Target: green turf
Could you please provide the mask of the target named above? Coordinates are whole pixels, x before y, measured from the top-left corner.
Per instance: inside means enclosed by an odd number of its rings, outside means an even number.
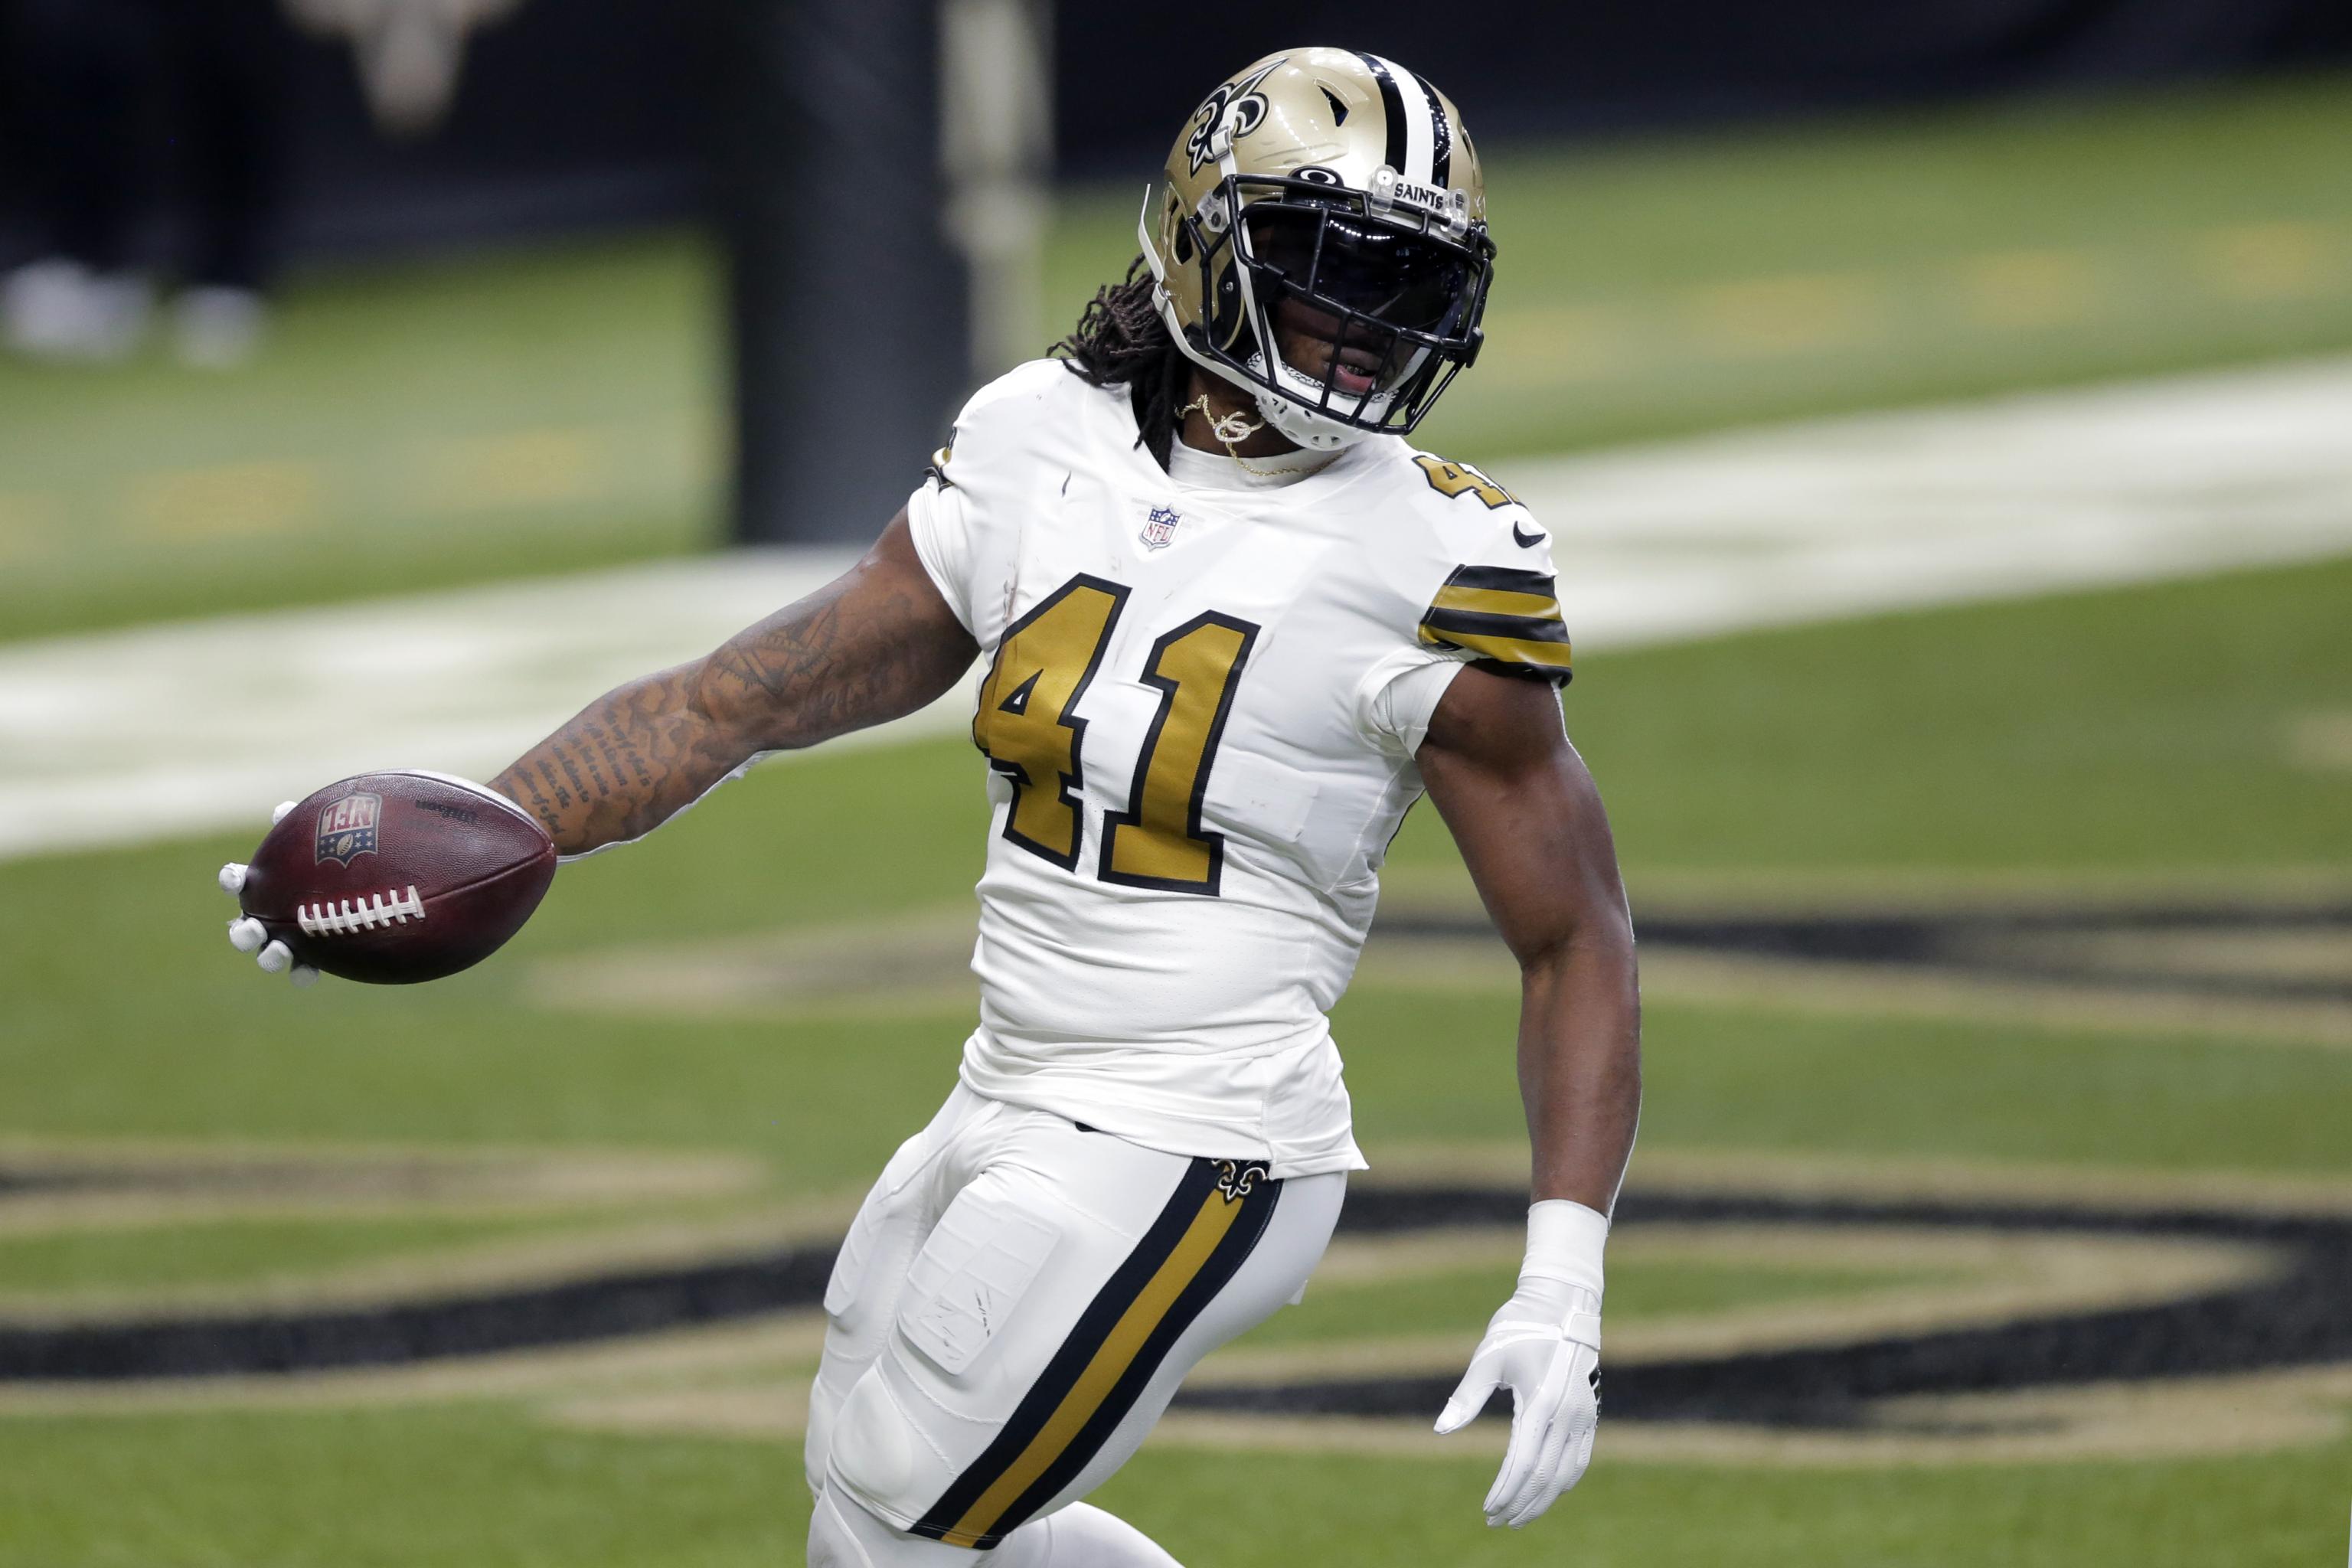
[[[0,865],[0,979],[11,1001],[0,1038],[0,1131],[40,1135],[742,1150],[766,1161],[777,1191],[855,1191],[949,1089],[964,1013],[728,1020],[541,1010],[522,992],[536,958],[956,904],[980,868],[983,826],[979,761],[956,741],[904,749],[815,756],[736,784],[646,846],[567,869],[544,912],[499,961],[443,985],[386,991],[332,984],[302,994],[262,978],[226,950],[213,868],[247,847],[240,838]],[[2335,778],[2296,772],[2263,744],[2299,706],[2344,702],[2352,660],[2337,617],[2352,571],[2340,565],[1740,637],[1598,660],[1570,693],[1570,714],[1616,805],[1638,900],[1647,869],[1789,868],[1944,878],[2000,868],[2347,867]],[[2352,1169],[2337,1109],[2352,1100],[2352,1054],[2220,1036],[1857,1016],[1654,1002],[1649,1010],[1647,1147],[1949,1155],[2094,1165],[2320,1173]],[[1424,993],[1381,977],[1336,1015],[1368,1150],[1452,1138],[1507,1143],[1521,1135],[1510,1068],[1511,994]],[[209,1228],[176,1238],[152,1267],[206,1275],[317,1263],[315,1237]],[[1451,858],[1433,816],[1422,812],[1397,852],[1406,870]],[[1915,718],[1919,708],[1982,713],[1956,738]],[[2185,851],[2175,812],[2204,800],[2216,814]],[[1775,702],[1811,744],[1788,744],[1764,715]],[[121,952],[139,954],[139,984],[120,984]],[[1748,760],[1738,771],[1706,764],[1716,752]],[[2185,753],[2180,733],[2225,739]]]
[[[1431,427],[1431,441],[1475,458],[1770,416],[2352,345],[2352,95],[2325,80],[2083,107],[1979,110],[1555,155],[1498,149],[1492,174],[1504,265],[1489,356]],[[547,909],[497,963],[432,988],[289,990],[228,952],[213,869],[252,836],[0,865],[0,1135],[744,1152],[765,1163],[769,1196],[856,1190],[948,1089],[964,1013],[700,1018],[542,1010],[525,985],[538,959],[963,906],[982,858],[982,765],[967,745],[947,742],[779,765],[728,790],[648,845],[565,870]],[[244,375],[197,379],[152,360],[115,376],[0,366],[0,637],[236,605],[313,600],[693,548],[713,515],[711,257],[692,241],[656,239],[303,282],[269,359]],[[2292,754],[2295,726],[2352,707],[2352,564],[2340,563],[1588,657],[1567,712],[1611,799],[1634,894],[1843,877],[1893,891],[1975,879],[2242,881],[2352,871],[2347,777]],[[2161,1463],[1798,1470],[1613,1463],[1603,1461],[1556,1518],[1519,1539],[1477,1526],[1492,1461],[1150,1450],[1101,1496],[1197,1564],[1581,1563],[2139,1567],[2328,1562],[2341,1546],[2347,1444]],[[417,1408],[0,1420],[0,1566],[770,1564],[796,1560],[806,1511],[792,1447],[562,1431],[520,1398]],[[1963,1157],[2110,1169],[2347,1174],[2352,1053],[2200,1028],[2101,1030],[1682,1002],[1650,1006],[1645,1149]],[[1425,991],[1391,976],[1337,1015],[1366,1146],[1518,1139],[1508,989]],[[482,1241],[469,1222],[414,1216],[331,1227],[277,1221],[0,1241],[0,1291],[202,1285]],[[1358,1289],[1321,1283],[1270,1335],[1475,1331],[1506,1281],[1467,1269]],[[1631,1317],[1864,1288],[1890,1277],[1620,1261],[1611,1311]],[[1048,279],[1057,319],[1128,252],[1131,193],[1067,205]],[[1421,810],[1394,851],[1400,888],[1460,883],[1441,826]]]
[[[466,1406],[450,1410],[151,1417],[134,1420],[0,1420],[0,1561],[33,1568],[409,1568],[425,1563],[506,1568],[767,1568],[799,1561],[808,1509],[796,1455],[772,1446],[583,1436],[544,1430],[513,1412]]]
[[[1513,1290],[1517,1258],[1509,1257],[1493,1267],[1449,1269],[1375,1281],[1312,1281],[1303,1304],[1276,1313],[1236,1342],[1248,1346],[1269,1346],[1392,1335],[1459,1334],[1470,1344],[1487,1317]],[[1817,1300],[1937,1282],[1953,1277],[1915,1269],[1826,1268],[1696,1260],[1627,1259],[1621,1256],[1611,1264],[1607,1281],[1608,1320],[1612,1326],[1753,1307]]]
[[[2142,1463],[1827,1470],[1611,1465],[1605,1420],[1595,1467],[1577,1490],[1523,1534],[1485,1528],[1477,1508],[1493,1479],[1493,1458],[1454,1463],[1254,1453],[1150,1452],[1104,1489],[1097,1500],[1156,1535],[1186,1562],[1224,1568],[1272,1568],[1331,1560],[1336,1547],[1384,1565],[1574,1563],[1585,1568],[1735,1563],[1744,1568],[2074,1568],[2089,1563],[2133,1564],[2135,1568],[2206,1568],[2212,1563],[2284,1568],[2330,1562],[2344,1546],[2343,1484],[2352,1444],[2269,1455]]]
[[[2342,1549],[2342,1484],[2352,1445],[2156,1462],[1829,1469],[1611,1464],[1604,1428],[1599,1463],[1579,1489],[1523,1535],[1484,1529],[1476,1507],[1492,1478],[1494,1443],[1485,1432],[1451,1440],[1467,1450],[1460,1460],[1147,1449],[1095,1500],[1140,1525],[1189,1563],[1224,1568],[1288,1568],[1300,1563],[1500,1564],[1568,1560],[1599,1568],[1735,1562],[1746,1568],[2077,1568],[2088,1563],[2149,1568],[2302,1568]],[[795,1446],[565,1433],[492,1407],[0,1421],[0,1515],[15,1561],[45,1568],[312,1568],[325,1561],[362,1568],[456,1563],[492,1568],[763,1568],[797,1561],[808,1509]]]
[[[1426,443],[1475,460],[1514,456],[1748,421],[2352,347],[2352,100],[2339,78],[2045,105],[1984,107],[1604,147],[1490,149],[1489,181],[1501,259],[1486,354],[1425,427]],[[0,637],[565,569],[707,546],[721,532],[718,256],[702,239],[656,237],[299,279],[261,361],[232,375],[186,373],[156,353],[121,370],[54,369],[0,360]],[[1054,335],[1130,256],[1142,171],[1108,189],[1067,193],[1047,245],[1044,317]]]
[[[2159,1171],[2190,1167],[2352,1174],[2352,1147],[2342,1136],[2343,1107],[2352,1103],[2352,1053],[2305,1045],[2135,1031],[2069,1031],[1974,1021],[1835,1016],[1650,1001],[1645,1007],[1643,1147],[1654,1150],[1735,1148],[1906,1157],[1956,1156]],[[1377,998],[1343,1001],[1334,1025],[1346,1054],[1360,1139],[1376,1162],[1383,1143],[1444,1139],[1507,1140],[1517,1132],[1511,1072],[1516,1002],[1508,996],[1414,995],[1386,990]]]
[[[268,605],[361,597],[493,577],[537,574],[698,548],[716,538],[717,278],[709,247],[682,237],[654,237],[479,258],[346,271],[299,281],[289,292],[261,357],[227,374],[185,372],[156,354],[122,368],[48,367],[0,358],[0,637]]]
[[[2345,810],[2347,777],[2299,763],[2292,746],[2297,723],[2352,704],[2352,561],[2179,584],[1823,626],[1582,660],[1565,703],[1569,727],[1602,785],[1628,868],[1642,870],[1831,870],[1855,868],[2141,871],[2304,866],[2352,869],[2352,815]],[[1391,856],[1398,866],[1451,865],[1455,857],[1433,812],[1415,811]]]

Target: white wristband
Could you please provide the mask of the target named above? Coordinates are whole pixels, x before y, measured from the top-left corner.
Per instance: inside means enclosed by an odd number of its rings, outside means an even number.
[[[1528,1241],[1520,1276],[1551,1279],[1590,1291],[1596,1299],[1603,1294],[1603,1252],[1611,1224],[1608,1217],[1591,1208],[1568,1199],[1537,1201],[1528,1210]]]

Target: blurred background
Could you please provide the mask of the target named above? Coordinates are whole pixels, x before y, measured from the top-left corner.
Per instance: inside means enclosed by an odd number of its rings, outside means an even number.
[[[600,0],[0,0],[0,1563],[749,1563],[798,1556],[798,1422],[831,1242],[874,1170],[946,1092],[973,1001],[963,968],[985,818],[964,693],[872,738],[762,770],[641,847],[568,869],[531,929],[484,969],[429,989],[285,991],[226,951],[213,869],[257,840],[270,805],[368,766],[490,773],[606,685],[694,653],[831,574],[897,509],[970,389],[1055,341],[1132,258],[1141,192],[1202,95],[1248,58],[1311,40],[1389,54],[1444,88],[1480,138],[1500,257],[1485,354],[1413,439],[1509,484],[1551,528],[1580,667],[1566,715],[1611,799],[1644,943],[1652,1097],[1612,1259],[1610,1424],[1591,1480],[1523,1541],[1475,1528],[1498,1435],[1424,1436],[1517,1252],[1512,976],[1429,813],[1398,841],[1380,931],[1337,1024],[1373,1171],[1310,1299],[1225,1352],[1107,1499],[1195,1563],[1496,1562],[2294,1563],[2340,1548],[2352,1455],[2352,25],[2340,0],[1456,5],[1267,4],[1242,16],[1005,0],[650,5]]]

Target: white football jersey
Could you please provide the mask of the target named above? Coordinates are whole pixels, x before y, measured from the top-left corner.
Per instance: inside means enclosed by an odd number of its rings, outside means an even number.
[[[1127,390],[1092,388],[1057,360],[1020,366],[974,395],[908,511],[920,559],[984,655],[973,726],[994,807],[973,967],[982,981],[981,1023],[963,1050],[962,1080],[982,1096],[1045,1110],[1171,1153],[1265,1159],[1277,1176],[1361,1167],[1327,1014],[1349,983],[1372,917],[1383,851],[1423,786],[1412,759],[1438,700],[1464,661],[1563,682],[1570,664],[1546,536],[1517,501],[1478,472],[1373,437],[1292,484],[1244,489],[1180,484],[1140,445]]]

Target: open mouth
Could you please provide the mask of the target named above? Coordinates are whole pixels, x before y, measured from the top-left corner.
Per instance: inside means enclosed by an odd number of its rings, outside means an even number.
[[[1334,394],[1354,400],[1378,391],[1386,368],[1387,356],[1379,349],[1354,342],[1336,346],[1329,338],[1311,335],[1292,340],[1286,360],[1305,376],[1325,382]]]
[[[1350,348],[1339,351],[1329,361],[1329,384],[1335,391],[1356,396],[1367,395],[1376,388],[1381,366],[1381,357],[1364,350]]]

